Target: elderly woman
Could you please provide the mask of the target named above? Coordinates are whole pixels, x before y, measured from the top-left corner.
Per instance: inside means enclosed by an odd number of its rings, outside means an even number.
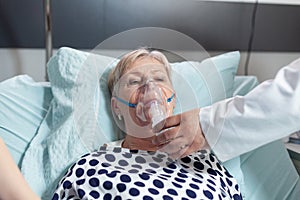
[[[186,146],[177,146],[173,144],[168,148],[168,143],[160,144],[155,143],[156,134],[153,128],[156,124],[172,114],[175,103],[176,95],[170,80],[170,66],[165,56],[157,51],[149,51],[145,49],[138,49],[124,56],[110,74],[108,84],[112,95],[111,102],[113,113],[120,128],[127,132],[124,140],[103,145],[99,150],[83,156],[71,167],[60,182],[52,200],[61,199],[241,199],[239,187],[236,181],[218,161],[215,156],[206,151],[201,151],[190,153]],[[173,160],[174,155],[181,155],[181,159]],[[167,147],[169,152],[164,151]]]

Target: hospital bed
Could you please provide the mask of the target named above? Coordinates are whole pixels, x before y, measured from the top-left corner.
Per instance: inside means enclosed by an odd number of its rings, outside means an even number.
[[[63,47],[48,61],[48,70],[49,82],[36,82],[30,77],[26,75],[17,76],[0,83],[0,135],[4,140],[26,179],[34,190],[45,199],[49,199],[57,183],[74,160],[92,149],[96,149],[100,144],[119,139],[124,136],[115,125],[110,112],[108,91],[105,84],[109,68],[101,69],[101,67],[115,62],[115,58]],[[273,199],[299,199],[300,185],[299,176],[292,163],[283,142],[279,140],[266,145],[224,163],[227,168],[239,181],[244,198],[248,200]],[[201,102],[201,106],[205,106],[222,99],[237,95],[245,95],[258,84],[256,77],[250,76],[235,76],[240,57],[239,52],[228,52],[207,59],[199,63],[204,69],[206,61],[213,62],[217,69],[216,73],[209,74],[210,79],[214,79],[219,74],[223,80],[225,94],[213,96],[209,93],[209,88],[197,87],[206,83],[202,76],[195,76],[194,68],[189,68],[190,61],[175,62],[171,64],[174,71],[189,80],[188,85],[194,90]],[[80,92],[86,91],[85,78],[79,78],[82,73],[82,66],[90,66],[83,71],[90,70],[89,79],[93,81],[92,92],[92,98],[86,100]],[[89,110],[79,109],[84,101],[87,105],[90,100],[99,104],[90,104],[96,111],[89,113]],[[83,137],[82,132],[89,134],[97,132],[94,130],[99,130],[99,135],[90,135]],[[90,77],[94,72],[101,73],[100,83],[98,76]],[[181,86],[174,81],[175,90]],[[90,67],[97,62],[96,68]],[[96,136],[97,140],[88,140]],[[208,73],[205,69],[202,73]]]

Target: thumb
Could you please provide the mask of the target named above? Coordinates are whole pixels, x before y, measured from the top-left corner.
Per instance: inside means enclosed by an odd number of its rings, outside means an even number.
[[[180,124],[181,120],[181,114],[180,114],[173,116],[169,116],[169,117],[161,121],[153,127],[153,131],[154,133],[158,133],[164,129],[170,128],[176,126],[178,126]]]

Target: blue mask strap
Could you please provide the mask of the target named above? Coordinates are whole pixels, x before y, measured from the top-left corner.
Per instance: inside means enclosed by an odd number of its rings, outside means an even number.
[[[130,103],[116,96],[114,97],[120,102],[132,108],[136,108],[137,104]],[[167,100],[168,103],[172,101],[175,96],[174,92]]]
[[[175,96],[174,92],[171,96],[171,98],[170,96],[167,100],[168,103],[172,101]]]
[[[120,102],[132,108],[136,108],[137,104],[130,103],[116,96],[114,97]]]

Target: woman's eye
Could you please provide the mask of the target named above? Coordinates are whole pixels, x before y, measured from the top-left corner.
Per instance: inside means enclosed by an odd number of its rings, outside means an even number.
[[[165,80],[165,78],[163,77],[157,77],[156,76],[155,81],[162,82],[166,81]]]
[[[136,85],[140,83],[140,80],[129,80],[129,85]]]

